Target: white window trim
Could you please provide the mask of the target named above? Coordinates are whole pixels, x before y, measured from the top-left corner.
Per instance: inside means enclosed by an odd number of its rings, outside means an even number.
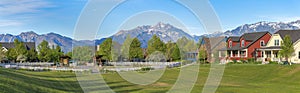
[[[280,42],[277,38],[274,42],[274,46],[280,46]],[[277,41],[279,42],[276,42]]]
[[[232,41],[229,41],[229,48],[232,48]]]
[[[245,40],[242,40],[241,43],[241,47],[245,47]]]
[[[265,44],[264,40],[261,40],[260,43],[261,48],[262,46],[265,46]],[[263,42],[263,45],[262,44]]]

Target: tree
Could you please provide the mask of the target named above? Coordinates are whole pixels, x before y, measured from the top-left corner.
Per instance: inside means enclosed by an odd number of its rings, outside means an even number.
[[[31,62],[36,62],[38,58],[37,51],[36,53],[35,48],[34,50],[33,48],[29,50],[27,54],[27,60]]]
[[[53,57],[52,61],[57,62],[59,62],[60,58],[64,53],[62,51],[60,46],[58,44],[55,49],[52,49],[52,57],[53,55],[52,59]]]
[[[166,45],[166,56],[169,61],[171,61],[180,60],[181,58],[180,54],[180,50],[176,43],[172,43],[170,40]]]
[[[80,61],[91,61],[93,56],[93,52],[91,48],[87,46],[82,46],[78,47],[74,47],[73,50],[72,59]]]
[[[292,56],[295,50],[294,51],[293,43],[290,36],[288,35],[286,35],[281,43],[281,50],[279,52],[280,55],[286,59],[286,61],[288,61],[291,66],[291,63],[288,59]]]
[[[17,61],[19,61],[21,63],[27,60],[27,57],[26,56],[21,54],[22,55],[18,55],[17,57]]]
[[[129,51],[130,45],[133,39],[133,38],[130,37],[130,35],[128,35],[125,40],[121,48],[121,54],[123,58],[129,59]]]
[[[15,48],[13,48],[17,51],[15,51],[17,55],[17,56],[22,55],[26,55],[27,51],[27,50],[23,42],[21,42],[17,39],[15,39],[14,42]]]
[[[207,59],[207,54],[205,49],[202,47],[199,49],[198,57],[200,62],[203,61],[201,62],[205,62],[206,57]]]
[[[137,39],[139,38],[135,38],[132,40],[132,44],[131,42],[129,50],[129,55],[130,59],[137,58],[141,58],[139,59],[143,58],[143,51],[141,47],[141,42]]]
[[[73,53],[72,52],[68,52],[66,55],[72,58],[73,57]]]
[[[44,62],[48,62],[51,61],[51,54],[52,56],[51,50],[47,41],[43,40],[38,46],[38,51],[39,51],[38,55],[38,59]]]
[[[0,60],[1,62],[6,59],[6,57],[5,53],[2,48],[2,45],[0,43],[0,49],[1,47],[0,52]]]
[[[176,45],[178,44],[174,44],[173,48],[172,46],[172,50],[173,50],[171,55],[172,61],[180,60],[181,59],[180,50],[178,46]]]
[[[97,53],[98,55],[102,55],[103,56],[102,59],[111,61],[112,59],[112,54],[111,56],[112,52],[111,50],[112,46],[112,38],[107,38],[101,45],[100,43],[100,48],[98,52]]]
[[[27,50],[23,42],[21,42],[17,39],[14,40],[14,46],[16,47],[9,49],[8,50],[6,53],[6,57],[7,55],[8,60],[11,60],[15,62],[20,60],[17,60],[18,55],[19,56],[22,56],[27,55]]]
[[[11,49],[7,49],[9,50],[5,53],[9,61],[10,60],[12,61],[15,62],[17,58],[17,54],[14,48],[9,48]]]
[[[157,51],[164,53],[165,53],[166,46],[165,45],[163,41],[161,41],[161,39],[155,35],[153,35],[153,37],[148,41],[148,45],[147,54],[150,55],[154,52]]]
[[[194,40],[191,40],[185,37],[183,37],[177,40],[177,44],[180,49],[180,52],[184,54],[188,52],[191,52],[196,51],[198,47],[197,42],[196,44]],[[186,56],[182,55],[182,59],[183,58]]]

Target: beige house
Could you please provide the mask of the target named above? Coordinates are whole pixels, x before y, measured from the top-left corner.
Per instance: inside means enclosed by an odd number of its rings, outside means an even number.
[[[279,52],[281,49],[281,43],[286,35],[289,35],[291,37],[294,47],[295,51],[293,55],[290,59],[291,62],[296,63],[300,63],[300,30],[281,30],[273,34],[271,38],[267,44],[263,47],[259,49],[256,50],[261,51],[262,51],[261,53],[262,57],[257,59],[264,62],[267,61],[280,61],[284,60],[279,57]]]

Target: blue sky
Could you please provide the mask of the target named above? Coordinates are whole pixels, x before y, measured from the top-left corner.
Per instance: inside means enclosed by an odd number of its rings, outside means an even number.
[[[15,35],[27,31],[33,31],[39,34],[43,34],[53,32],[69,37],[73,37],[73,33],[78,17],[88,1],[86,0],[20,0],[0,0],[0,34],[10,33]],[[131,29],[139,25],[153,25],[160,21],[172,24],[178,27],[182,27],[182,23],[190,30],[186,33],[200,35],[195,31],[203,30],[200,23],[196,19],[186,8],[182,7],[176,3],[174,3],[170,0],[148,0],[143,1],[131,0],[133,1],[121,5],[112,12],[104,22],[102,26],[103,31],[98,34],[98,38],[110,36],[110,35],[121,29]],[[224,30],[234,29],[236,27],[240,25],[253,23],[261,21],[288,22],[300,19],[300,0],[210,0],[211,4],[218,16]],[[161,17],[154,18],[152,14],[157,14],[157,16],[167,14],[174,16],[165,18]],[[129,23],[123,20],[133,23],[131,24],[117,25],[111,22],[120,23]],[[162,11],[144,11],[148,9],[158,10]],[[101,9],[101,1],[99,6]],[[106,31],[111,30],[113,31]]]

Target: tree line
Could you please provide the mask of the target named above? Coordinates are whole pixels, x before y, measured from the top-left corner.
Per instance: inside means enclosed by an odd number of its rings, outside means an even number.
[[[14,48],[11,48],[6,51],[1,50],[0,53],[0,60],[2,61],[19,62],[26,62],[24,61],[31,62],[59,62],[61,56],[64,55],[63,51],[62,51],[60,46],[49,46],[49,44],[48,42],[44,40],[39,44],[37,48],[38,51],[35,50],[37,49],[32,48],[29,51],[26,47],[25,44],[17,39],[15,39],[14,42]],[[2,47],[2,45],[0,45],[1,49]]]
[[[177,40],[177,42],[173,42],[169,41],[165,44],[158,36],[154,35],[152,37],[147,43],[148,47],[144,49],[141,46],[142,44],[138,38],[133,38],[128,35],[124,41],[123,45],[119,45],[110,38],[106,39],[103,43],[99,45],[100,47],[99,51],[97,51],[96,55],[102,55],[102,59],[104,60],[111,61],[116,61],[120,60],[127,59],[127,61],[138,61],[145,60],[150,61],[148,60],[158,61],[163,60],[163,59],[153,60],[156,58],[164,58],[164,62],[165,61],[175,61],[182,60],[184,57],[184,53],[191,51],[196,51],[198,48],[198,44],[196,43],[192,40],[190,40],[185,37],[183,37]],[[163,55],[159,57],[151,56],[152,55],[159,55],[157,54],[161,54]]]

